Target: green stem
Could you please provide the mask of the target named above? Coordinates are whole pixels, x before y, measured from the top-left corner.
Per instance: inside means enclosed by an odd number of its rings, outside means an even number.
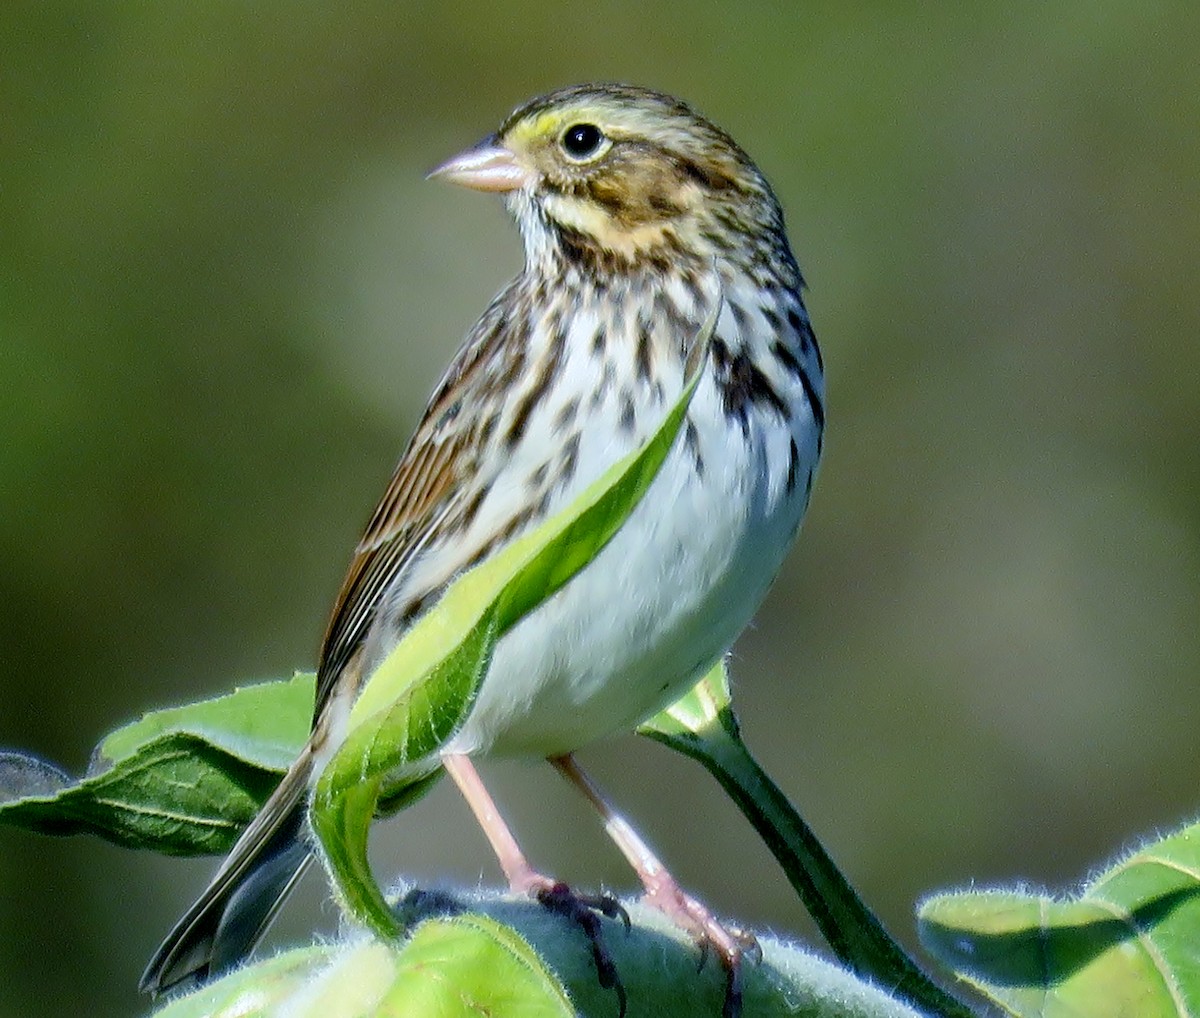
[[[917,1006],[945,1018],[977,1018],[975,1013],[931,980],[885,929],[847,881],[809,827],[774,782],[758,764],[740,738],[736,718],[727,707],[713,720],[687,733],[643,729],[644,734],[700,762],[731,797],[771,850],[836,956],[847,967]]]

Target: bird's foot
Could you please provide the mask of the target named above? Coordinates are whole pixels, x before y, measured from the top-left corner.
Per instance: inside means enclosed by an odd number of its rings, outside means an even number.
[[[469,910],[459,897],[445,890],[413,887],[402,896],[393,907],[393,911],[402,927],[406,929],[431,916],[457,916]]]
[[[676,925],[691,936],[700,949],[699,968],[703,966],[710,953],[715,954],[725,973],[725,991],[722,1012],[723,1018],[738,1018],[742,1011],[743,995],[742,969],[744,960],[756,964],[761,961],[762,951],[753,934],[735,927],[727,927],[717,920],[705,906],[682,890],[668,874],[663,872],[647,882],[643,902],[664,914]]]
[[[588,941],[599,984],[603,989],[610,989],[618,996],[619,1018],[625,1018],[627,1007],[627,995],[612,958],[604,942],[601,917],[620,920],[627,930],[631,927],[628,913],[615,897],[608,894],[583,894],[573,891],[569,886],[538,874],[530,874],[512,889],[526,892],[551,913],[564,917],[579,927]]]

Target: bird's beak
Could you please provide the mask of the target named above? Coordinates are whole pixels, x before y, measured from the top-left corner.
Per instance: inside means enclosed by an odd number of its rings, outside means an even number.
[[[495,134],[431,170],[427,178],[438,178],[472,189],[485,192],[508,192],[520,189],[533,178],[530,170],[520,164],[512,151],[500,143]]]

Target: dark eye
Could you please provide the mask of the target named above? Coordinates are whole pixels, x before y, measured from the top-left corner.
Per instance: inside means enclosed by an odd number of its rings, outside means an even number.
[[[586,159],[596,154],[601,145],[605,140],[603,132],[595,125],[588,123],[580,123],[568,127],[562,136],[561,143],[563,149],[567,155],[574,159]]]

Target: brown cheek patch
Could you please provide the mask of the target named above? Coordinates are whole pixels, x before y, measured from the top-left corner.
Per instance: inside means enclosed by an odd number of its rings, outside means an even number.
[[[613,219],[622,220],[629,206],[627,192],[619,182],[609,179],[596,179],[589,182],[586,186],[586,195],[589,200],[606,211]]]
[[[674,160],[675,167],[682,179],[698,184],[707,191],[718,192],[727,190],[735,185],[734,178],[721,167],[713,163],[681,156]]]
[[[685,183],[660,160],[645,158],[628,160],[588,182],[587,195],[596,205],[605,210],[617,226],[630,229],[678,216],[685,210],[679,198]]]

